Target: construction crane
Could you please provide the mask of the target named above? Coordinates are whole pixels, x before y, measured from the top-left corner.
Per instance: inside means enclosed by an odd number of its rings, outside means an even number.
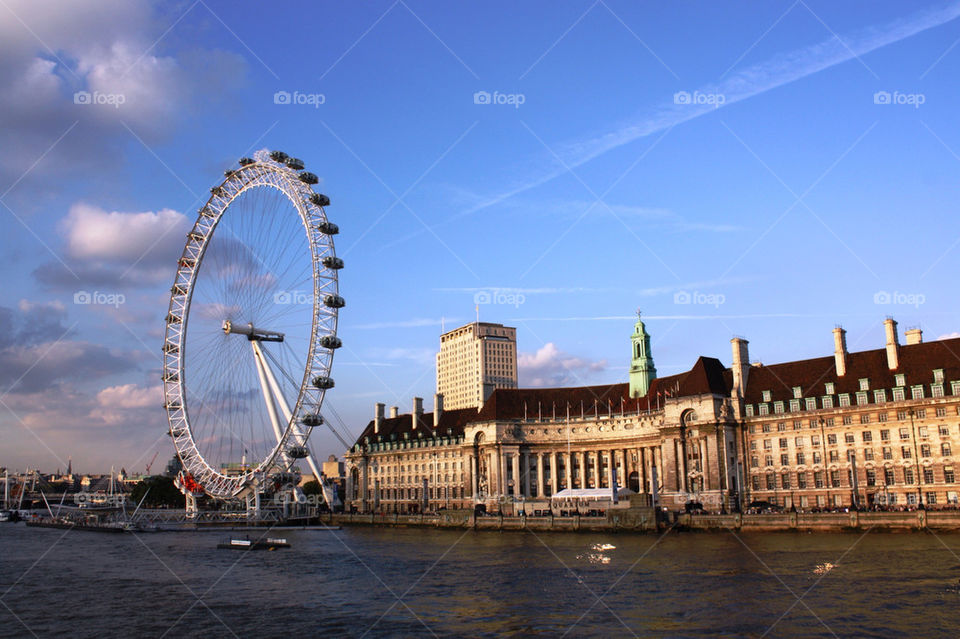
[[[146,465],[146,470],[145,474],[149,476],[150,470],[151,468],[158,455],[159,451],[156,451],[154,455],[150,462]]]

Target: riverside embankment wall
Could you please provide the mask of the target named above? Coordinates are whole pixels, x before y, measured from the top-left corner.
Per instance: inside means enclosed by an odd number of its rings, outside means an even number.
[[[449,511],[436,514],[412,515],[388,514],[339,514],[330,516],[329,523],[339,525],[452,528],[503,531],[572,532],[585,531],[608,532],[652,532],[672,527],[678,530],[707,531],[777,532],[784,531],[819,532],[864,532],[870,530],[896,532],[925,531],[960,532],[960,511],[866,512],[832,513],[791,513],[746,515],[740,514],[712,515],[668,514],[657,526],[653,509],[619,509],[609,511],[606,516],[596,517],[579,516],[559,517],[523,517],[488,515],[477,516],[467,511]]]

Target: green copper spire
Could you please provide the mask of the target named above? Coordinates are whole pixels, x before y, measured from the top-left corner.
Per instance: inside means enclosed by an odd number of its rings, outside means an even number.
[[[656,371],[651,353],[650,338],[641,319],[641,314],[638,309],[637,314],[638,318],[631,338],[632,348],[632,360],[629,374],[630,396],[634,398],[646,396],[652,380],[656,378]]]

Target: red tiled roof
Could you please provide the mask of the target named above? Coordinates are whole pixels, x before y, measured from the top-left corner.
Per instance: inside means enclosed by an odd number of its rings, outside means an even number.
[[[825,383],[834,382],[836,394],[848,393],[852,395],[859,391],[859,379],[868,377],[871,394],[874,389],[888,389],[896,386],[894,375],[904,373],[906,386],[933,383],[933,369],[943,369],[945,381],[960,380],[960,338],[909,345],[900,345],[899,350],[899,367],[893,371],[889,370],[885,348],[847,354],[846,374],[838,378],[835,366],[835,358],[831,356],[764,366],[750,366],[744,400],[748,403],[762,402],[762,391],[770,390],[772,401],[787,401],[793,398],[792,388],[800,385],[803,397],[818,397],[825,394]],[[888,402],[893,398],[888,395]]]

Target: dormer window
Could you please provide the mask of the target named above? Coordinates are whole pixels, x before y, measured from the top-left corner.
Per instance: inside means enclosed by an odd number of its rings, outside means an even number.
[[[770,402],[771,400],[771,391],[769,390],[766,390],[762,391],[762,401],[765,402]]]
[[[906,385],[905,382],[905,375],[903,374],[896,374],[895,377],[895,385],[899,387],[903,387]]]
[[[939,384],[943,383],[944,378],[943,369],[936,369],[933,371],[934,377],[934,382]]]
[[[846,393],[839,395],[839,406],[846,407],[850,406],[850,395]]]
[[[867,378],[863,378],[859,379],[859,390],[862,391],[868,391],[869,389],[869,379]]]
[[[802,390],[800,386],[794,386],[792,390],[794,399],[800,399],[802,396]]]
[[[834,383],[830,382],[826,382],[828,383],[825,383],[825,392],[827,395],[831,395],[835,394],[835,390]]]

